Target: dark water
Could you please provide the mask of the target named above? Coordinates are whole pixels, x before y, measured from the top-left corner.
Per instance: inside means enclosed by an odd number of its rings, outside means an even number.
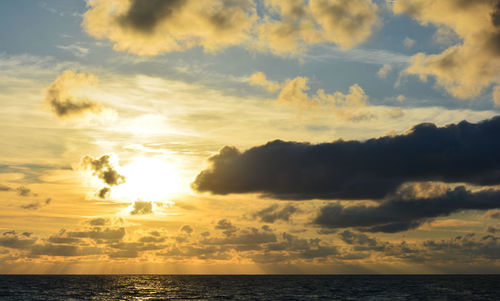
[[[185,300],[222,300],[226,299],[239,300],[406,300],[500,300],[500,276],[465,276],[460,275],[446,276],[311,276],[304,275],[286,276],[183,276],[155,275],[53,276],[15,276],[5,275],[0,277],[0,300],[164,300],[168,299]]]

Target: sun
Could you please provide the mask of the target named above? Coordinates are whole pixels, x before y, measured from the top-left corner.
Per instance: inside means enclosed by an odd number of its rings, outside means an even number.
[[[166,201],[180,191],[180,181],[179,174],[175,166],[161,158],[147,157],[137,157],[130,163],[119,168],[119,173],[125,177],[125,183],[115,187],[112,190],[112,196],[118,199],[122,199],[126,201],[132,201],[139,200],[153,202],[161,202]]]

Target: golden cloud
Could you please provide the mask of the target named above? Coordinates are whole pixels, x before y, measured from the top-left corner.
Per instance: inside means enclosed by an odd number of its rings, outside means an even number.
[[[419,53],[412,57],[410,65],[404,72],[419,76],[423,81],[429,76],[435,77],[438,86],[443,87],[449,93],[455,97],[463,99],[474,97],[480,94],[482,90],[491,84],[499,81],[498,74],[500,70],[500,4],[498,0],[478,0],[474,1],[452,0],[400,0],[394,2],[393,11],[397,14],[407,14],[424,25],[431,23],[439,28],[447,27],[456,33],[463,40],[438,54],[431,54]]]
[[[106,38],[113,42],[115,50],[126,51],[139,55],[154,55],[164,52],[185,50],[195,46],[201,46],[207,51],[216,51],[232,45],[239,45],[248,39],[249,31],[256,18],[255,5],[251,0],[207,0],[203,1],[187,0],[159,0],[151,1],[129,0],[125,1],[117,0],[91,0],[87,3],[89,10],[84,14],[83,26],[86,32],[95,37],[101,39]]]
[[[47,106],[55,113],[57,117],[64,118],[80,115],[89,112],[102,112],[102,105],[83,96],[79,96],[76,92],[80,89],[84,88],[95,83],[97,79],[93,74],[75,73],[70,70],[66,70],[45,90],[45,101]]]
[[[378,23],[377,6],[370,0],[313,0],[309,1],[299,0],[288,1],[282,0],[265,0],[267,10],[262,17],[257,16],[255,0],[157,0],[151,1],[129,0],[89,0],[87,4],[89,8],[85,14],[82,26],[88,34],[99,39],[109,39],[113,44],[115,50],[126,51],[139,55],[156,55],[163,52],[182,51],[199,45],[209,52],[214,52],[230,46],[239,45],[247,46],[281,55],[298,53],[314,43],[333,42],[345,49],[353,47],[365,41],[371,34],[373,26]]]

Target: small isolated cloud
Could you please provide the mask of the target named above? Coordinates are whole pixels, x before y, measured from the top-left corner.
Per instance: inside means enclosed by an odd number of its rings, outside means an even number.
[[[125,177],[119,174],[117,170],[115,169],[117,164],[116,162],[117,160],[114,155],[104,155],[97,159],[87,155],[82,158],[81,162],[81,166],[86,169],[91,170],[94,176],[98,177],[100,179],[106,184],[110,186],[114,186],[122,184],[125,182]],[[106,191],[103,192],[106,193]]]
[[[93,74],[75,73],[70,70],[66,70],[45,90],[45,102],[57,117],[64,118],[79,116],[90,112],[97,113],[101,112],[103,108],[101,104],[97,103],[78,93],[81,89],[86,87],[95,83],[97,79]]]
[[[391,65],[386,65],[388,64],[384,65],[378,70],[377,75],[379,77],[385,79],[392,70],[393,69]]]
[[[226,146],[216,155],[209,159],[210,167],[198,174],[192,186],[195,190],[218,194],[241,193],[260,193],[283,199],[382,199],[397,189],[403,183],[415,181],[427,181],[462,182],[479,185],[500,185],[500,162],[497,158],[500,151],[500,116],[476,124],[472,124],[465,121],[440,127],[427,123],[417,125],[404,135],[388,136],[361,141],[339,141],[314,145],[307,143],[275,141],[241,152],[233,147]]]
[[[137,202],[134,202],[133,209],[130,213],[132,215],[148,215],[153,214],[153,206],[152,202],[139,201],[135,201]]]
[[[105,187],[100,190],[99,190],[97,194],[99,198],[105,199],[106,198],[110,195],[111,191],[112,190],[108,187]]]
[[[189,225],[184,225],[181,229],[181,231],[187,233],[187,234],[191,234],[193,232],[193,228]]]
[[[17,194],[20,196],[26,197],[31,195],[31,190],[28,188],[24,186],[19,186],[21,187],[16,188]]]
[[[430,24],[453,31],[459,38],[454,44],[442,52],[437,54],[418,53],[411,58],[410,65],[404,73],[418,76],[425,81],[429,76],[434,77],[438,86],[442,87],[453,96],[461,99],[472,98],[480,94],[485,88],[494,83],[499,83],[500,50],[498,51],[500,44],[500,6],[498,0],[459,1],[455,0],[394,0],[393,12],[397,14],[406,14],[425,25]]]
[[[260,86],[271,92],[278,91],[281,87],[281,86],[278,82],[269,81],[264,73],[260,72],[254,72],[248,79],[250,84],[256,86]]]
[[[412,39],[408,37],[407,37],[403,40],[403,44],[406,48],[410,48],[414,46],[415,44],[415,40]]]
[[[221,219],[223,220],[219,220],[215,227],[215,229],[219,230],[223,230],[223,232],[226,236],[230,236],[234,233],[239,230],[237,227],[232,224],[232,222],[226,219]]]
[[[253,214],[253,218],[258,218],[261,222],[272,223],[278,220],[289,221],[290,217],[294,214],[298,212],[298,209],[294,206],[290,204],[282,207],[276,204],[270,206]]]

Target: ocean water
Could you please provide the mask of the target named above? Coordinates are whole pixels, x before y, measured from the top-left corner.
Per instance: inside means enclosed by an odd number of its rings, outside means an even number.
[[[416,276],[404,275],[365,275],[359,276],[349,275],[321,276],[299,275],[246,276],[144,275],[104,275],[100,276],[90,275],[1,275],[0,280],[0,300],[206,300],[500,300],[500,276],[490,275],[420,275]]]

